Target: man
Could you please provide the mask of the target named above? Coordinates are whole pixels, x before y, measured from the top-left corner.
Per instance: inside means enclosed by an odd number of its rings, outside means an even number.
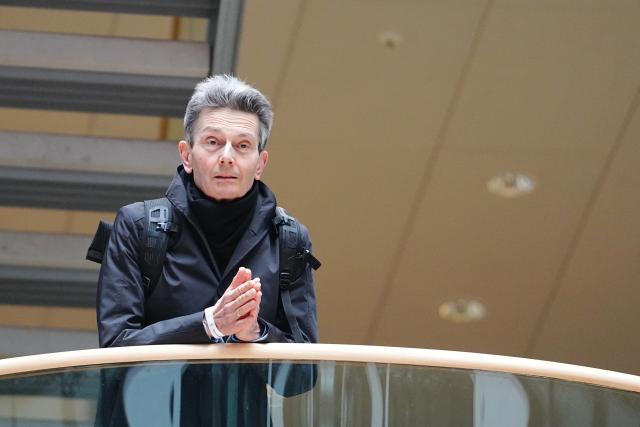
[[[280,249],[274,218],[276,214],[276,197],[260,179],[268,163],[268,154],[265,148],[272,125],[273,115],[270,103],[259,91],[232,76],[214,76],[198,84],[188,104],[184,119],[185,139],[179,142],[178,148],[182,163],[166,193],[178,231],[171,235],[158,280],[154,284],[144,274],[141,261],[144,246],[141,242],[146,224],[144,202],[135,203],[119,209],[103,260],[98,283],[97,306],[99,341],[101,347],[158,344],[244,342],[293,342],[294,334],[286,316],[294,316],[299,326],[295,331],[306,342],[318,342],[314,288],[311,270],[307,263],[292,280],[290,291],[290,313],[285,312],[279,289]],[[317,378],[313,365],[252,365],[216,363],[169,366],[159,373],[138,368],[110,368],[103,371],[96,420],[98,426],[136,425],[134,419],[150,420],[159,418],[158,408],[179,417],[181,425],[257,425],[270,420],[265,385],[268,381],[280,394],[291,395],[309,390]],[[304,249],[312,249],[306,228],[300,225],[300,237]],[[180,392],[175,391],[174,376],[179,376]],[[181,396],[180,408],[174,408],[176,395]]]
[[[292,331],[280,300],[278,282],[279,246],[273,222],[276,210],[275,196],[260,179],[267,165],[269,156],[265,148],[272,125],[273,115],[270,103],[259,91],[232,76],[214,76],[198,84],[188,104],[184,119],[185,139],[179,142],[178,148],[182,163],[165,195],[173,206],[174,217],[179,224],[179,232],[171,238],[159,279],[149,293],[140,267],[141,239],[145,225],[144,204],[140,202],[123,207],[118,213],[100,272],[97,299],[98,332],[101,347],[173,343],[244,342],[293,342]],[[291,291],[292,308],[306,342],[317,342],[317,323],[312,274],[308,266]],[[311,246],[305,226],[300,226],[303,246],[310,250]]]

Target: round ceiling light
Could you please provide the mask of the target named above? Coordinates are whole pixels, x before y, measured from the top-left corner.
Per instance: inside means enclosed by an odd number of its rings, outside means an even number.
[[[484,318],[486,314],[485,306],[480,302],[476,300],[460,298],[455,300],[447,301],[441,304],[438,311],[441,318],[456,323],[465,323],[478,321]]]
[[[520,173],[508,172],[491,178],[487,183],[487,189],[492,193],[505,198],[514,198],[524,195],[533,191],[536,185],[534,180],[528,176]]]
[[[387,48],[392,49],[396,47],[403,42],[404,37],[400,33],[393,31],[384,31],[378,34],[378,40],[383,46]]]

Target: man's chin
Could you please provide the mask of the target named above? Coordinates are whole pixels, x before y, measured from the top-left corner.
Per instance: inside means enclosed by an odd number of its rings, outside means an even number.
[[[217,189],[213,191],[204,192],[207,196],[217,201],[228,201],[243,197],[237,189],[224,188],[226,189]]]

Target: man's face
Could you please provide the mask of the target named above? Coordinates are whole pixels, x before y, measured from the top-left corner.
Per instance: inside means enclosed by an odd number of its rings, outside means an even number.
[[[259,179],[267,165],[268,155],[266,151],[258,152],[258,120],[257,115],[225,108],[221,109],[206,108],[201,111],[193,130],[193,148],[185,141],[180,141],[179,150],[185,171],[193,174],[195,184],[206,195],[216,200],[232,200],[244,196],[252,186],[254,179]]]

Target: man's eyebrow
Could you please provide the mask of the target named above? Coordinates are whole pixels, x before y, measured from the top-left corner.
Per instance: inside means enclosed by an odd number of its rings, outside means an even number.
[[[221,133],[223,132],[221,128],[209,126],[205,126],[201,131],[201,133],[212,132]],[[239,133],[237,136],[239,137],[253,139],[251,140],[255,140],[257,139],[256,135],[255,135],[251,133],[247,133],[243,132],[244,133]]]
[[[201,133],[210,132],[221,132],[221,129],[217,127],[207,126],[201,130]]]

